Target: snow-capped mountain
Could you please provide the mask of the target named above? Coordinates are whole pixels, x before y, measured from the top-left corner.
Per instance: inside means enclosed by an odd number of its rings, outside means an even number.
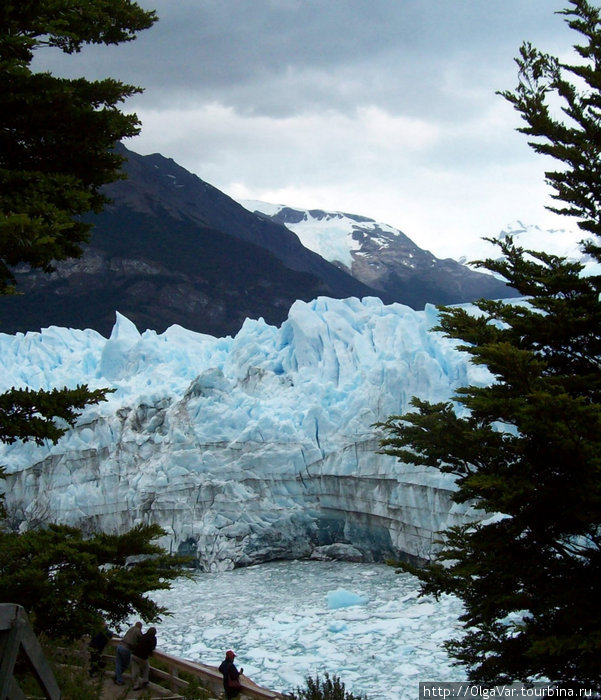
[[[424,303],[459,303],[472,301],[482,297],[497,298],[515,296],[513,290],[491,275],[477,272],[461,262],[450,259],[439,259],[430,252],[421,248],[400,230],[367,217],[340,212],[301,209],[249,200],[239,202],[250,211],[261,214],[293,231],[298,235],[303,245],[349,273],[358,280],[378,291],[384,300],[401,301],[415,308],[423,308]]]
[[[502,282],[451,260],[439,260],[393,228],[364,217],[319,211],[304,212],[280,207],[270,215],[254,213],[161,154],[142,156],[119,146],[127,160],[123,170],[127,177],[104,188],[112,203],[99,214],[87,217],[94,225],[91,238],[81,258],[59,262],[51,274],[19,268],[15,272],[18,290],[25,294],[5,298],[0,306],[0,330],[11,333],[38,330],[49,325],[94,329],[106,335],[111,333],[115,310],[119,309],[140,328],[151,328],[161,332],[174,323],[199,332],[221,335],[237,333],[246,318],[264,318],[268,323],[281,324],[294,301],[326,296],[336,298],[378,296],[386,303],[398,301],[420,310],[427,303],[460,303],[483,297],[495,298],[511,296],[511,290]]]
[[[262,213],[283,224],[298,235],[303,245],[317,253],[330,262],[336,263],[350,271],[356,258],[365,258],[370,255],[363,247],[371,242],[378,248],[387,248],[399,241],[406,249],[406,264],[411,266],[411,260],[419,250],[415,244],[401,232],[385,224],[381,224],[367,217],[339,212],[334,212],[315,209],[308,210],[250,200],[243,200],[239,202],[250,211]]]
[[[49,325],[94,329],[109,336],[116,312],[118,308],[141,328],[162,331],[174,324],[219,336],[238,332],[245,318],[263,318],[271,323],[282,323],[295,299],[308,301],[322,294],[336,298],[371,295],[378,293],[303,246],[294,233],[279,224],[254,215],[223,193],[159,153],[144,157],[120,146],[120,151],[127,159],[123,169],[128,178],[111,184],[103,190],[112,202],[100,214],[87,217],[94,225],[91,238],[81,258],[59,262],[51,274],[21,269],[16,270],[17,288],[25,294],[3,298],[0,308],[0,330],[7,332],[38,330]]]
[[[142,522],[158,522],[169,532],[163,544],[170,550],[193,553],[206,571],[276,559],[310,556],[342,556],[365,559],[400,556],[429,557],[437,531],[474,518],[468,507],[452,503],[453,477],[429,469],[401,464],[388,455],[377,454],[379,434],[373,423],[406,410],[413,394],[434,401],[447,401],[457,386],[490,381],[484,369],[471,365],[450,340],[429,331],[438,318],[433,306],[418,312],[400,304],[384,305],[378,298],[335,300],[323,297],[309,303],[295,302],[281,328],[248,319],[235,337],[217,338],[172,326],[160,335],[151,330],[140,334],[131,321],[120,315],[108,340],[96,332],[49,328],[42,332],[0,336],[0,392],[15,384],[36,389],[81,383],[117,389],[106,402],[86,409],[73,429],[55,445],[20,444],[0,445],[0,464],[7,466],[6,503],[11,526],[25,528],[53,520],[78,525],[88,530],[120,531]]]
[[[591,234],[581,231],[575,224],[573,229],[544,229],[538,226],[526,224],[518,220],[510,223],[493,238],[501,240],[511,236],[516,244],[526,250],[541,251],[581,263],[584,267],[583,274],[588,275],[601,273],[601,266],[592,258],[581,250],[581,241],[592,238]],[[483,246],[468,259],[474,259],[478,257],[498,257],[499,249],[489,243],[483,242]]]

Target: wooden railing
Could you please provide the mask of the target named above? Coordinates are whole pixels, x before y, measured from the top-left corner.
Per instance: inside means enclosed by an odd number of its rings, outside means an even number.
[[[14,668],[20,649],[22,649],[32,671],[37,680],[44,695],[49,700],[60,700],[61,694],[51,669],[44,655],[38,640],[30,625],[24,609],[16,604],[5,603],[0,605],[0,700],[27,700],[14,677]]]
[[[156,649],[151,657],[150,678],[161,681],[161,685],[168,685],[173,692],[186,688],[190,684],[179,676],[179,672],[183,671],[200,679],[203,685],[207,686],[218,695],[223,691],[223,678],[219,670],[215,667],[179,658]],[[285,700],[285,696],[275,691],[269,690],[254,683],[243,675],[240,678],[242,688],[241,693],[254,700]],[[154,661],[159,661],[170,670],[165,671],[152,665]],[[116,647],[120,640],[115,637],[110,643]]]
[[[23,608],[15,604],[0,604],[0,700],[27,700],[14,677],[14,666],[21,648],[47,700],[60,700],[61,692]],[[223,688],[222,675],[216,667],[182,659],[155,649],[151,658],[150,677],[160,683],[163,687],[168,686],[172,692],[176,693],[186,688],[190,683],[178,675],[180,671],[200,679],[203,685],[219,696]],[[240,678],[242,687],[241,693],[252,700],[285,700],[286,695],[261,687],[243,675]],[[157,661],[167,668],[166,671],[151,664]],[[115,648],[120,640],[116,637],[110,642]]]

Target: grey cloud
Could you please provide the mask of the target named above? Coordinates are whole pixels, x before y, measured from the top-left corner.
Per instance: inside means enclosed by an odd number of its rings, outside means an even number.
[[[567,4],[565,0],[141,0],[140,4],[158,10],[159,22],[132,43],[115,47],[87,47],[80,55],[63,57],[58,51],[41,50],[35,65],[66,76],[111,77],[145,87],[145,93],[128,101],[126,107],[137,111],[143,122],[142,135],[127,145],[143,153],[160,151],[224,190],[234,184],[253,192],[283,192],[319,198],[309,206],[347,208],[404,227],[408,220],[431,232],[443,225],[459,237],[472,226],[481,233],[481,219],[506,225],[506,209],[513,207],[518,217],[538,206],[543,167],[515,131],[515,114],[494,91],[513,88],[517,77],[513,59],[524,39],[553,54],[572,45],[576,37],[554,13]],[[385,138],[378,138],[379,121],[365,121],[365,111],[372,109],[389,121]]]
[[[146,88],[145,104],[166,107],[171,102],[183,103],[219,101],[243,113],[282,115],[329,107],[350,112],[360,104],[379,104],[395,111],[417,113],[426,108],[437,112],[437,99],[445,71],[452,65],[465,73],[465,81],[473,79],[472,69],[505,62],[509,70],[521,38],[543,36],[548,39],[561,31],[561,22],[552,16],[553,4],[547,0],[505,0],[501,3],[478,0],[374,0],[177,0],[144,1],[140,4],[157,9],[160,21],[129,44],[118,47],[91,47],[75,58],[46,53],[44,59],[52,69],[71,74],[84,72],[94,77],[109,74]]]

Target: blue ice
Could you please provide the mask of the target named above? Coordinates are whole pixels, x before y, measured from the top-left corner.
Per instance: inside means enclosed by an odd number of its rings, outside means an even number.
[[[365,605],[369,602],[368,598],[347,590],[340,588],[327,593],[328,609],[335,609],[357,605]]]

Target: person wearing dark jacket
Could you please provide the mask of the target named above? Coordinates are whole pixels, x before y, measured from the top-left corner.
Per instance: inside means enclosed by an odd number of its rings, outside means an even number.
[[[225,658],[219,667],[219,670],[223,676],[223,682],[226,699],[236,698],[240,694],[241,688],[239,677],[243,672],[243,668],[241,668],[239,672],[234,664],[235,653],[230,649],[226,653]]]
[[[132,681],[134,684],[133,689],[138,690],[148,685],[149,679],[149,658],[155,649],[157,644],[155,627],[150,627],[146,633],[142,634],[132,650]],[[141,677],[141,681],[137,682],[139,677]]]
[[[102,628],[102,629],[92,636],[89,645],[90,663],[89,672],[90,676],[94,676],[102,671],[106,665],[105,661],[102,657],[102,653],[109,640],[113,637],[113,633],[104,622]]]

